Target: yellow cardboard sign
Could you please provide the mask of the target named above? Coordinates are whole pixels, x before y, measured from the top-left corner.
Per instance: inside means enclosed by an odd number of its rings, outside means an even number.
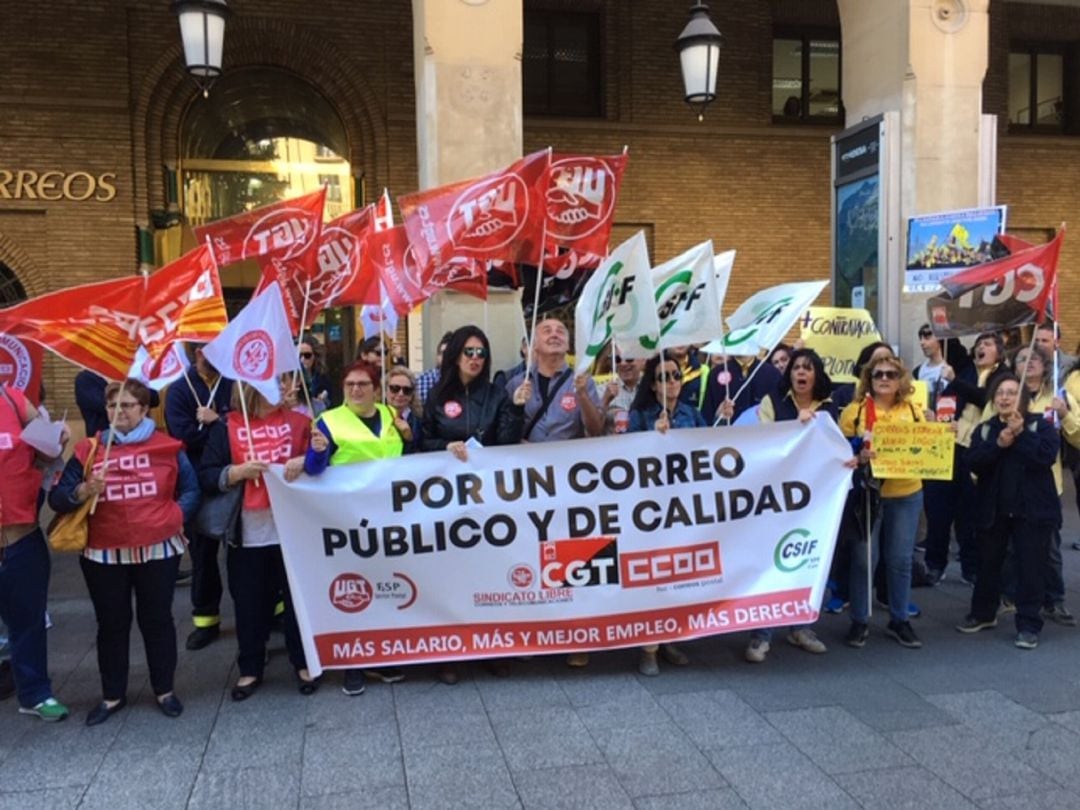
[[[905,422],[887,423],[879,422],[874,428],[872,435],[872,446],[877,456],[871,463],[872,474],[875,478],[952,480],[955,437],[950,424],[933,422]]]
[[[920,411],[926,411],[929,406],[929,389],[926,380],[913,380],[913,390],[910,399],[911,403]]]
[[[823,360],[826,371],[833,382],[856,382],[853,370],[862,347],[882,339],[869,312],[864,309],[825,307],[809,307],[801,321],[801,339],[806,347],[815,350]]]

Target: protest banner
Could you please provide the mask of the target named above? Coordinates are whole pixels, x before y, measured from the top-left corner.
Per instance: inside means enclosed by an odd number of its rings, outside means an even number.
[[[860,352],[866,345],[882,339],[870,313],[864,309],[829,307],[809,307],[800,322],[800,337],[805,347],[815,350],[822,359],[825,369],[833,383],[842,382],[857,382],[854,367]]]
[[[993,240],[1004,232],[1006,224],[1006,206],[958,210],[908,218],[908,233],[903,292],[924,292],[933,290],[943,279],[960,270],[990,261],[994,258],[992,248]]]
[[[951,480],[953,476],[955,434],[949,424],[934,422],[921,422],[915,423],[901,422],[891,423],[879,422],[874,427],[872,440],[876,458],[870,463],[874,478]]]
[[[331,467],[321,475],[285,484],[280,465],[265,476],[311,674],[327,669],[630,647],[764,627],[812,622],[817,618],[850,476],[850,448],[830,419],[724,429],[682,429],[667,434],[641,433],[621,437],[471,449],[466,464],[444,452]]]

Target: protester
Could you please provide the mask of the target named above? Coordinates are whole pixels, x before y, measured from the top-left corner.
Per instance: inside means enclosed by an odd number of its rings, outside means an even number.
[[[323,368],[322,355],[322,347],[313,336],[307,335],[298,345],[298,351],[303,379],[303,384],[307,391],[310,398],[313,411],[312,417],[317,416],[330,407],[332,399],[329,380]]]
[[[40,465],[53,462],[21,439],[22,428],[38,416],[38,411],[19,389],[4,384],[0,389],[0,491],[3,501],[3,521],[0,530],[0,627],[7,625],[6,645],[10,660],[4,659],[2,668],[7,683],[0,684],[0,700],[16,693],[20,713],[36,716],[46,721],[61,721],[69,715],[68,708],[54,698],[47,665],[46,605],[49,584],[51,561],[44,535],[38,524],[39,496],[43,478]],[[66,428],[61,440],[67,444]]]
[[[844,641],[850,646],[863,647],[869,636],[870,594],[867,565],[876,566],[880,550],[886,562],[890,619],[885,633],[905,647],[917,648],[922,646],[909,621],[909,602],[913,553],[919,517],[923,503],[922,483],[916,479],[885,479],[880,482],[880,507],[870,518],[870,541],[871,555],[867,554],[865,533],[860,533],[859,539],[851,549],[850,583],[852,625]],[[859,455],[863,480],[871,484],[869,464],[873,457],[872,434],[877,423],[910,422],[924,421],[923,414],[909,401],[913,388],[910,374],[898,358],[885,357],[864,365],[854,401],[845,408],[841,416],[841,429]]]
[[[1061,336],[1057,326],[1053,321],[1047,320],[1037,326],[1035,334],[1035,344],[1043,349],[1050,357],[1055,359],[1060,376],[1075,365],[1077,361],[1077,356],[1069,354],[1060,349]]]
[[[693,405],[680,400],[679,396],[682,385],[681,372],[676,361],[664,352],[648,360],[643,370],[637,392],[630,410],[630,433],[655,430],[664,435],[670,428],[705,427],[706,423],[699,410]],[[638,669],[642,675],[653,677],[659,675],[658,652],[669,665],[688,666],[689,660],[685,654],[673,644],[648,645],[641,648]]]
[[[129,379],[123,383],[110,383],[105,390],[113,427],[99,434],[92,474],[84,478],[84,466],[91,450],[91,439],[79,441],[48,501],[57,514],[73,511],[89,499],[98,499],[88,518],[88,543],[79,560],[98,622],[96,645],[103,699],[86,717],[86,726],[102,724],[126,705],[129,664],[129,640],[134,597],[138,623],[146,652],[150,681],[160,710],[168,717],[178,717],[184,709],[173,688],[177,658],[172,605],[177,570],[185,547],[183,523],[194,516],[200,501],[198,478],[180,442],[157,430],[149,416],[150,390],[138,381]],[[105,451],[109,453],[107,469],[103,469]]]
[[[520,343],[519,351],[520,361],[512,367],[495,372],[492,378],[493,384],[501,388],[505,388],[508,381],[515,376],[524,373],[526,366],[526,359],[528,355],[528,337],[522,337]]]
[[[84,422],[84,436],[95,436],[109,426],[109,420],[106,411],[105,390],[107,383],[106,379],[92,371],[84,369],[75,376],[74,387],[75,401]],[[151,389],[150,409],[158,407],[160,403],[159,393]]]
[[[780,343],[770,352],[767,358],[767,362],[773,365],[782,376],[784,374],[791,359],[793,348],[785,343]]]
[[[223,377],[204,356],[201,347],[193,347],[194,362],[181,380],[174,382],[166,393],[165,420],[169,435],[183,442],[188,459],[196,469],[200,466],[202,452],[207,440],[209,426],[229,412],[233,382]],[[223,592],[219,562],[220,543],[216,539],[206,537],[189,526],[184,529],[189,542],[188,552],[192,561],[191,589],[190,593],[194,630],[186,640],[186,648],[193,651],[202,649],[218,638],[220,633],[220,603]]]
[[[732,423],[745,411],[759,404],[766,395],[775,391],[780,380],[780,373],[775,366],[754,356],[732,356],[710,370],[701,411],[706,421],[711,425],[721,418]]]
[[[702,383],[708,369],[702,365],[700,357],[696,347],[691,345],[679,345],[665,350],[668,357],[677,362],[682,381],[680,400],[696,408],[700,407],[703,394]]]
[[[1014,553],[1017,583],[1015,625],[1017,632],[1014,645],[1022,649],[1035,649],[1043,623],[1040,613],[1045,591],[1045,573],[1052,532],[1061,525],[1061,508],[1051,469],[1060,448],[1056,429],[1041,416],[1027,412],[1027,392],[1015,374],[998,374],[989,392],[996,414],[978,426],[973,436],[968,459],[978,478],[977,483],[980,565],[969,614],[956,629],[967,634],[996,627],[1002,567],[1010,542]]]
[[[1077,361],[1064,375],[1061,388],[1052,402],[1061,423],[1064,464],[1073,474],[1077,509],[1080,513],[1080,361]],[[1080,539],[1072,543],[1073,550],[1080,550]]]
[[[448,330],[439,341],[437,348],[433,367],[421,373],[417,379],[417,392],[422,404],[426,402],[428,396],[438,381],[445,348],[453,332]]]
[[[628,432],[629,427],[629,412],[640,381],[645,363],[645,359],[635,359],[623,356],[616,350],[615,359],[615,376],[606,384],[600,405],[605,410],[605,435]]]
[[[386,344],[381,336],[377,335],[364,339],[358,346],[357,355],[357,359],[370,364],[382,368],[384,364],[384,353],[387,360],[390,360],[390,352],[386,351]]]
[[[821,359],[815,351],[808,349],[798,349],[790,352],[777,392],[766,395],[759,407],[758,414],[760,423],[797,420],[805,424],[821,414],[836,423],[838,416],[830,397],[832,386]],[[809,626],[792,626],[786,638],[789,644],[814,654],[824,654],[828,649]],[[763,663],[770,649],[773,632],[771,628],[751,631],[751,639],[743,655],[750,663]]]
[[[414,439],[408,422],[397,415],[391,407],[377,402],[376,390],[382,381],[379,365],[359,360],[345,369],[343,378],[344,404],[327,411],[317,420],[305,458],[304,469],[310,475],[320,475],[327,467],[400,457],[406,444]],[[358,696],[364,693],[364,670],[354,668],[345,670],[342,691],[349,696]],[[372,677],[390,683],[404,680],[404,674],[398,669],[386,668],[379,670],[367,670]]]
[[[300,693],[312,694],[318,683],[310,677],[292,603],[277,532],[271,512],[266,485],[261,480],[271,463],[283,463],[285,481],[295,480],[304,469],[304,456],[312,436],[309,418],[288,408],[282,403],[274,406],[255,387],[238,385],[232,391],[231,409],[226,419],[211,424],[198,473],[201,489],[209,496],[243,487],[242,500],[238,518],[237,543],[227,547],[227,569],[229,589],[235,608],[239,677],[230,693],[234,702],[250,698],[262,683],[266,658],[266,643],[280,598],[285,603],[281,619],[290,663],[296,673]],[[291,373],[280,380],[282,394],[291,384]]]
[[[422,451],[422,407],[417,390],[415,374],[405,366],[396,366],[388,372],[386,403],[394,409],[398,417],[404,419],[408,425],[412,435],[411,440],[405,443],[404,454],[410,454]]]
[[[451,334],[442,353],[442,364],[438,381],[425,404],[423,426],[423,450],[430,451],[447,450],[460,461],[467,461],[469,447],[513,445],[521,440],[526,397],[525,386],[520,386],[511,399],[505,388],[497,388],[490,380],[491,351],[487,336],[477,326],[463,326]],[[443,664],[437,676],[446,684],[456,684],[460,678],[457,667]],[[508,674],[508,666],[505,661],[495,660],[490,663],[494,674],[501,676]]]

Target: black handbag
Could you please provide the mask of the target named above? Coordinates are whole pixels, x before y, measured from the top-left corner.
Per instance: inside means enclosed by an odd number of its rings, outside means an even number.
[[[202,501],[193,521],[193,531],[201,536],[231,545],[239,545],[239,522],[245,485],[241,484],[210,495],[204,495]],[[223,470],[223,477],[227,470]]]

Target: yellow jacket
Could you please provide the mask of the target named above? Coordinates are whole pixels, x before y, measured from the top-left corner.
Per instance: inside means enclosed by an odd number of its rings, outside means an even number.
[[[867,433],[865,407],[865,400],[852,402],[843,409],[840,419],[840,427],[844,435],[851,439]],[[923,414],[909,400],[904,400],[887,410],[877,408],[876,413],[876,420],[884,423],[899,422],[918,422],[925,421]],[[897,498],[909,496],[922,490],[922,481],[917,479],[883,479],[881,494],[883,498]]]

